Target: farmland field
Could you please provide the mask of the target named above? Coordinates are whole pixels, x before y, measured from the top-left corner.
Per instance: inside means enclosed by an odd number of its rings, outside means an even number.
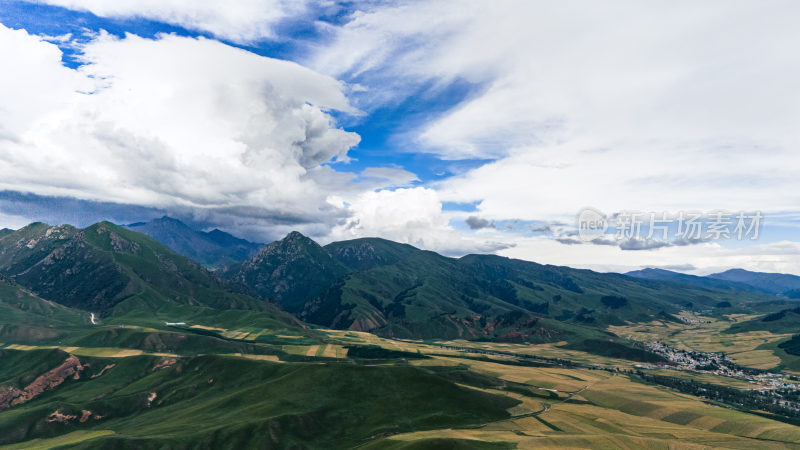
[[[791,338],[792,334],[777,334],[766,331],[753,331],[731,334],[724,332],[731,326],[751,319],[758,316],[746,315],[728,315],[724,319],[695,315],[685,312],[681,315],[702,322],[695,324],[655,321],[647,323],[621,326],[610,326],[608,330],[620,336],[628,337],[640,341],[649,342],[658,340],[676,348],[706,352],[721,352],[731,356],[738,365],[760,369],[770,369],[781,365],[782,361],[779,353],[769,348],[772,344]]]

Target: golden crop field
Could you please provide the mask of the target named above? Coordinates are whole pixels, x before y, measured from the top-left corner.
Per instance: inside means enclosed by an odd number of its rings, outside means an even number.
[[[108,357],[112,358],[145,355],[162,356],[175,357],[175,354],[158,352],[146,352],[141,350],[135,349],[108,347],[88,347],[66,346],[39,346],[11,344],[4,347],[4,348],[14,350],[21,350],[28,351],[40,349],[58,349],[79,356]],[[3,348],[1,344],[0,348]]]
[[[464,358],[465,354],[426,343],[383,339],[368,333],[329,332],[330,337],[353,344],[376,345],[389,349],[425,353],[430,359],[411,360],[410,364],[420,367],[468,366],[471,371],[524,385],[540,396],[534,397],[499,389],[478,389],[487,392],[509,396],[522,402],[509,410],[510,418],[467,429],[440,429],[394,435],[391,440],[410,442],[443,437],[513,444],[520,448],[680,449],[687,448],[800,448],[800,427],[707,403],[696,397],[679,393],[668,388],[641,383],[624,374],[609,371],[551,367],[532,367],[508,364],[509,357],[482,355],[486,360]],[[529,345],[448,341],[449,345],[580,360],[605,367],[630,367],[630,362],[608,359],[560,348],[559,344]],[[734,379],[726,379],[721,382],[732,387],[746,388],[748,383]],[[697,377],[693,374],[661,369],[655,371],[672,376]],[[720,383],[719,376],[699,381]],[[478,388],[461,385],[469,390]]]
[[[516,444],[520,448],[566,448],[571,447],[594,448],[703,448],[714,447],[737,448],[800,448],[800,427],[708,404],[694,397],[678,393],[662,387],[652,386],[633,381],[626,376],[605,371],[512,366],[496,363],[438,356],[415,364],[423,366],[442,364],[465,364],[475,371],[542,389],[551,389],[558,393],[558,399],[530,399],[509,410],[511,419],[486,424],[480,428],[434,430],[391,436],[392,440],[413,441],[437,437],[447,437]],[[521,399],[521,395],[499,390],[488,391]]]

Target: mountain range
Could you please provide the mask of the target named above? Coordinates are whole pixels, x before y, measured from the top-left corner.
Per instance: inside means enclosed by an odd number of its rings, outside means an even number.
[[[147,235],[183,256],[190,258],[207,267],[217,269],[250,258],[258,251],[262,244],[253,243],[217,229],[206,232],[195,230],[179,220],[166,216],[147,222],[139,222],[124,226],[131,230]]]
[[[696,276],[655,268],[648,268],[627,273],[626,275],[638,278],[666,281],[725,290],[761,292],[774,295],[779,295],[791,298],[800,298],[800,276],[788,274],[755,272],[739,269],[731,269],[726,271],[705,276]]]
[[[327,327],[371,332],[383,336],[399,338],[455,338],[518,341],[551,341],[593,336],[609,325],[648,321],[656,318],[678,320],[673,316],[682,310],[736,312],[775,299],[758,289],[729,282],[711,281],[703,285],[648,279],[547,265],[490,255],[470,255],[459,258],[451,258],[403,244],[377,238],[366,238],[331,243],[323,247],[296,231],[281,240],[266,245],[252,258],[224,269],[220,275],[234,283],[246,286],[253,294],[275,302],[304,321]]]
[[[788,274],[753,272],[742,269],[731,269],[724,272],[712,274],[707,277],[711,278],[746,284],[757,288],[769,293],[790,296],[796,295],[800,289],[800,276]]]
[[[84,229],[35,223],[18,230],[0,232],[0,276],[43,301],[97,314],[98,318],[111,321],[134,318],[144,324],[219,314],[213,311],[226,311],[232,321],[263,320],[278,328],[298,328],[302,322],[328,328],[368,331],[381,336],[395,338],[495,340],[513,342],[582,342],[612,338],[606,327],[656,319],[676,321],[682,309],[723,314],[758,310],[776,300],[773,292],[790,286],[791,275],[769,284],[769,274],[753,274],[762,284],[747,284],[742,271],[733,272],[737,280],[686,275],[652,268],[624,275],[540,264],[492,255],[469,255],[455,259],[381,238],[364,238],[321,245],[297,231],[262,247],[250,257],[213,271],[167,247],[167,243],[191,255],[212,248],[203,244],[223,234],[199,232],[174,219],[166,217],[146,224],[121,227],[104,221]],[[246,256],[254,244],[226,235],[211,252],[233,260]],[[138,228],[152,233],[155,238],[133,231]]]

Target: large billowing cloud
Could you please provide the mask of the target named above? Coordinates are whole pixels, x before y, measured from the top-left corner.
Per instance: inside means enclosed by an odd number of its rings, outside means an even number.
[[[338,81],[290,62],[263,57],[210,40],[165,35],[153,40],[130,35],[123,39],[101,34],[82,48],[83,65],[76,70],[63,67],[59,48],[23,31],[0,27],[0,48],[7,70],[0,71],[0,189],[169,208],[192,208],[200,214],[216,214],[282,220],[288,223],[323,222],[330,224],[347,213],[327,203],[330,186],[345,186],[353,174],[337,173],[322,163],[347,159],[347,150],[359,142],[359,135],[339,129],[326,110],[353,112]]]
[[[800,153],[800,76],[800,59],[795,57],[800,10],[795,3],[778,1],[759,4],[748,2],[491,2],[457,0],[440,2],[418,2],[378,7],[359,14],[335,32],[335,39],[308,61],[321,72],[358,81],[369,89],[369,97],[397,101],[421,86],[465,81],[481,87],[449,112],[426,123],[414,133],[418,150],[434,153],[445,159],[488,158],[497,160],[436,186],[445,201],[480,202],[481,218],[566,219],[585,206],[595,206],[609,212],[630,209],[675,211],[688,208],[781,211],[796,210],[800,202]],[[368,99],[362,107],[374,107]]]
[[[280,20],[302,13],[306,7],[306,2],[302,0],[245,0],[227,1],[205,0],[28,0],[72,9],[88,11],[98,16],[116,18],[144,18],[177,25],[190,29],[207,32],[221,38],[240,43],[246,43],[266,38],[276,38],[273,28]]]
[[[461,255],[474,252],[487,253],[510,247],[511,245],[464,234],[449,225],[451,217],[442,212],[442,204],[435,190],[418,187],[392,190],[384,190],[365,192],[353,198],[349,205],[349,209],[352,215],[346,222],[334,228],[328,240],[342,240],[368,236],[378,236],[401,242],[408,243],[424,249],[433,249],[448,255]]]

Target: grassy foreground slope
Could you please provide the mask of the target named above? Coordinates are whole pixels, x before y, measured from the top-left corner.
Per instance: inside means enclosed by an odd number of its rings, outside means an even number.
[[[65,448],[396,448],[400,449],[611,448],[799,448],[800,427],[744,412],[639,380],[635,375],[616,371],[613,367],[632,367],[632,363],[584,354],[590,363],[606,366],[607,370],[590,370],[510,357],[481,356],[440,348],[436,343],[388,340],[366,333],[330,331],[330,338],[345,347],[370,344],[382,348],[381,359],[356,359],[327,352],[335,345],[298,347],[309,363],[259,361],[258,356],[223,356],[161,357],[145,355],[119,358],[80,357],[79,377],[65,371],[63,382],[28,401],[0,412],[0,445],[14,442],[20,449],[38,445]],[[0,410],[4,391],[34,383],[37,376],[63,364],[70,356],[58,350],[0,351]],[[548,350],[560,352],[553,356],[580,359],[580,352],[539,345],[486,343],[480,346],[505,352],[540,354]]]
[[[58,350],[21,352],[0,350],[0,445],[66,435],[76,430],[103,433],[86,435],[94,438],[76,445],[89,448],[283,448],[295,446],[302,448],[348,448],[385,434],[483,423],[509,417],[508,409],[520,402],[514,399],[465,388],[423,369],[409,366],[369,366],[350,364],[327,364],[275,363],[214,355],[185,358],[163,358],[148,356],[109,359],[80,357],[80,367],[56,377],[51,370],[73,357]],[[6,409],[2,394],[35,383],[40,374],[50,374],[50,380],[59,379],[58,384],[27,401]]]

